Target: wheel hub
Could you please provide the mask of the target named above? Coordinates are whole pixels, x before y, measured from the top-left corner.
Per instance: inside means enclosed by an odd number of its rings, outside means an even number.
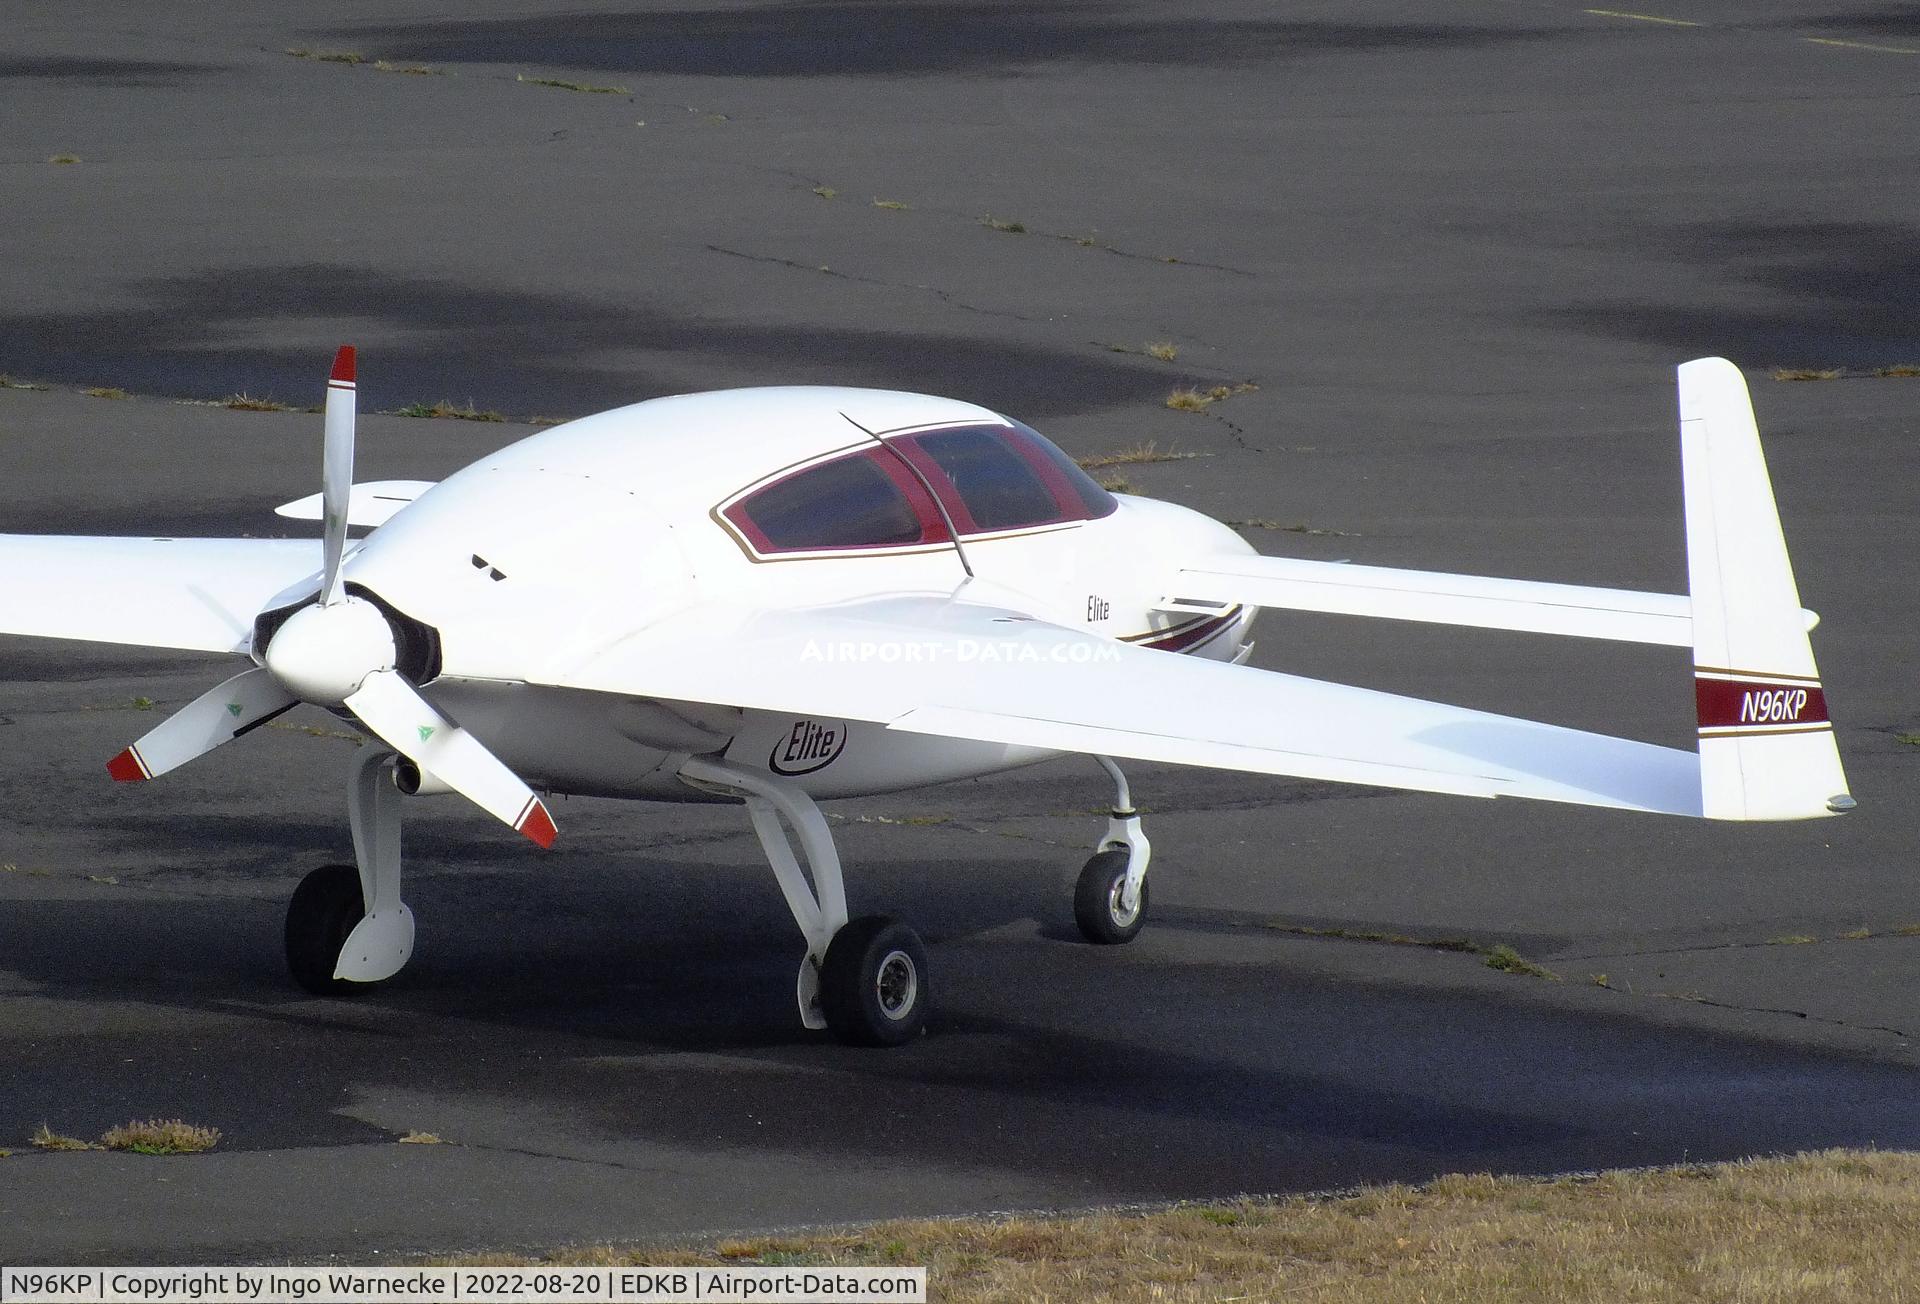
[[[912,1009],[917,994],[918,982],[916,970],[911,958],[903,951],[895,950],[885,956],[878,967],[876,979],[876,991],[881,1010],[889,1019],[899,1019]]]

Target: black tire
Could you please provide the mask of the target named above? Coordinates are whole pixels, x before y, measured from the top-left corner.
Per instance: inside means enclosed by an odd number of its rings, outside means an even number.
[[[1107,945],[1128,943],[1138,935],[1145,923],[1149,900],[1149,883],[1142,881],[1137,908],[1130,914],[1122,910],[1120,902],[1129,862],[1129,852],[1123,848],[1110,848],[1098,852],[1085,863],[1077,882],[1074,899],[1075,919],[1081,933],[1091,943]]]
[[[863,1046],[899,1046],[923,1033],[929,1008],[928,967],[924,946],[914,931],[891,917],[871,916],[850,921],[832,938],[822,967],[820,995],[821,1010],[833,1035],[845,1044]]]
[[[358,869],[345,865],[327,865],[310,872],[301,882],[290,900],[285,923],[285,949],[290,974],[299,986],[316,995],[343,995],[371,985],[333,978],[344,943],[365,913]]]

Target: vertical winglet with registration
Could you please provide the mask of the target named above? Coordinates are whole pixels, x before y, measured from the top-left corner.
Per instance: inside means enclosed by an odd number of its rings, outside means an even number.
[[[1775,820],[1826,816],[1852,808],[1779,519],[1745,380],[1737,368],[1722,358],[1686,362],[1678,371],[1686,527],[1695,659],[1703,815],[1720,820]]]

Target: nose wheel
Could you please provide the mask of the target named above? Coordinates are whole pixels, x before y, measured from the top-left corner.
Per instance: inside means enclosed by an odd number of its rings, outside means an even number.
[[[1080,932],[1090,943],[1111,945],[1129,942],[1141,931],[1147,915],[1148,891],[1146,876],[1152,848],[1143,831],[1139,814],[1132,806],[1129,787],[1123,773],[1109,757],[1094,756],[1115,783],[1115,795],[1107,826],[1096,852],[1082,867],[1074,893],[1074,915]]]
[[[414,937],[414,917],[401,899],[400,802],[403,798],[391,780],[395,754],[368,747],[354,760],[348,787],[348,805],[357,865],[328,865],[307,874],[291,898],[285,922],[285,948],[290,974],[299,986],[317,995],[342,995],[395,976],[410,959]]]
[[[1131,853],[1125,848],[1111,848],[1097,853],[1086,862],[1079,876],[1074,897],[1074,914],[1079,930],[1088,941],[1098,944],[1119,944],[1131,941],[1141,930],[1146,920],[1149,892],[1148,884],[1143,881],[1131,906],[1125,900]]]
[[[290,900],[285,922],[285,951],[290,974],[299,986],[316,995],[344,995],[360,985],[335,976],[341,949],[364,914],[360,877],[355,866],[334,864],[318,868],[304,877]]]

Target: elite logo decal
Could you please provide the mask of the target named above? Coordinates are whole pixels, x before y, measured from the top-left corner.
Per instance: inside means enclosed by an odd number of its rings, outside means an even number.
[[[774,744],[768,759],[768,766],[774,773],[790,777],[809,774],[824,768],[838,758],[846,744],[847,730],[844,722],[803,719],[795,722],[788,734]]]

